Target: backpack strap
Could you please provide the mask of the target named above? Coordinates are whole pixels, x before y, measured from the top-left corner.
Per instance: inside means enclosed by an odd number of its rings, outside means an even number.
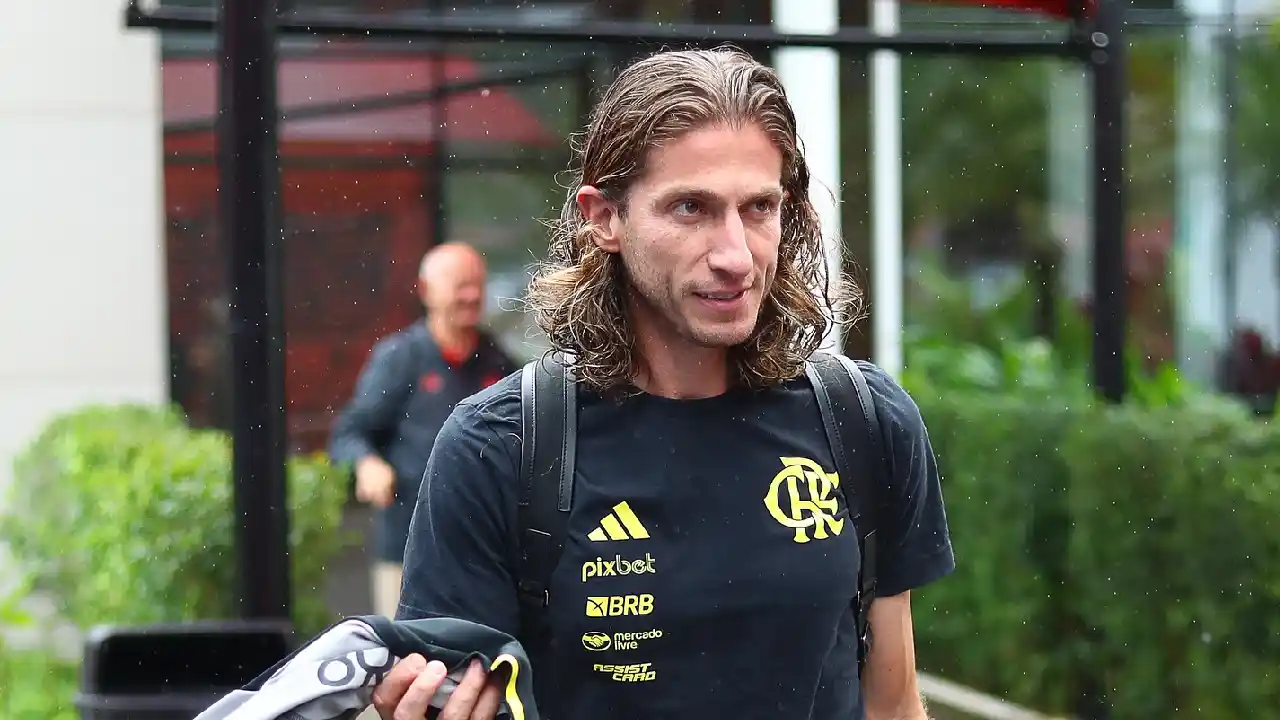
[[[560,358],[548,356],[524,365],[521,380],[522,427],[522,456],[519,481],[518,540],[520,555],[517,583],[521,609],[521,639],[531,653],[537,648],[548,648],[551,640],[545,612],[550,600],[549,584],[565,543],[574,482],[577,430],[577,409],[576,386],[571,373]]]
[[[875,517],[880,508],[880,490],[885,483],[887,456],[884,451],[879,421],[870,391],[862,371],[854,361],[841,355],[815,353],[805,367],[812,385],[839,476],[844,484],[843,494],[858,536],[860,557],[859,588],[853,604],[859,639],[859,665],[865,663],[872,639],[868,618],[869,609],[876,596],[876,536]]]

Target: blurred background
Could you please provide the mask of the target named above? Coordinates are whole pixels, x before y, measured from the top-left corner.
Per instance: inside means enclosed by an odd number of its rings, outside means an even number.
[[[1083,65],[1066,59],[906,55],[901,59],[904,383],[919,400],[940,457],[960,571],[920,594],[917,626],[923,670],[1047,713],[1080,713],[1081,698],[1105,697],[1113,717],[1280,717],[1280,435],[1270,426],[1280,381],[1280,4],[1275,0],[1132,0],[1127,18],[1125,221],[1129,396],[1119,408],[1094,402],[1088,378],[1092,300],[1089,82]],[[0,720],[70,717],[80,631],[97,624],[183,621],[233,616],[228,317],[228,288],[214,137],[219,91],[215,41],[211,34],[125,30],[121,2],[17,0],[0,11],[0,338],[0,628]],[[583,127],[591,98],[640,49],[587,43],[373,41],[285,37],[280,40],[278,93],[295,622],[315,632],[338,615],[367,612],[364,541],[368,518],[322,453],[334,414],[347,400],[373,342],[422,315],[413,287],[421,255],[438,241],[464,241],[482,250],[489,265],[488,324],[516,359],[533,358],[544,346],[516,302],[547,243],[541,219],[559,213],[570,134]],[[427,13],[565,26],[593,19],[769,25],[769,0],[300,0],[294,5],[398,16]],[[869,54],[842,51],[839,68],[840,223],[851,269],[867,288],[872,264]],[[902,30],[1059,33],[1066,21],[973,3],[902,2]],[[849,355],[875,357],[869,323],[846,332]],[[867,26],[868,3],[840,0],[841,26]],[[211,0],[163,0],[162,5],[208,7]]]

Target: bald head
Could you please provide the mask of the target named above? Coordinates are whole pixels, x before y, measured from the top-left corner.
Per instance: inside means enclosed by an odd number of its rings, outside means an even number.
[[[482,315],[486,273],[485,263],[480,253],[470,246],[462,243],[445,243],[432,248],[423,258],[419,270],[419,290],[421,299],[433,321],[441,323],[452,330],[470,330],[478,326]]]
[[[478,270],[482,275],[485,271],[484,260],[478,251],[464,243],[452,242],[435,246],[425,254],[420,264],[419,279],[427,281],[457,272]]]

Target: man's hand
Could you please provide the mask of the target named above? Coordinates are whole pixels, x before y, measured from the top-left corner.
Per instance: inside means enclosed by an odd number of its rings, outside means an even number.
[[[382,720],[421,720],[425,717],[431,701],[445,679],[447,668],[438,661],[428,662],[422,655],[413,654],[400,661],[378,685],[373,694],[373,705]],[[478,661],[473,661],[439,715],[439,720],[494,720],[501,705],[502,687],[496,677],[492,683],[486,681],[488,675]]]
[[[373,455],[361,459],[356,466],[356,494],[358,501],[370,503],[377,507],[384,508],[390,506],[395,500],[395,470],[380,457]]]

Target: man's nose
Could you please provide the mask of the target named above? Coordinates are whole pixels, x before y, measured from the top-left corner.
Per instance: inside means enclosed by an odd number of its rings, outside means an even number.
[[[713,271],[739,278],[749,275],[753,268],[753,261],[747,241],[747,233],[740,214],[735,211],[724,214],[725,218],[721,226],[715,230],[712,249],[709,255],[709,263]]]

